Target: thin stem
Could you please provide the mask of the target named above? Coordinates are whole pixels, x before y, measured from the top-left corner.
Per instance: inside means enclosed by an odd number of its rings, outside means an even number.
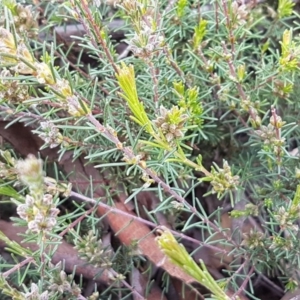
[[[139,217],[123,211],[114,207],[112,207],[108,205],[103,202],[100,202],[80,194],[72,191],[70,195],[72,197],[79,200],[97,205],[101,207],[106,209],[108,213],[109,212],[116,213],[142,223],[154,229],[158,229],[160,226],[154,223]],[[219,248],[220,247],[213,246],[192,238],[182,233],[173,230],[169,230],[171,231],[173,235],[180,237],[180,238],[193,243],[209,249],[213,251],[216,251],[223,254],[227,254],[228,252],[227,250]]]
[[[236,296],[240,296],[241,293],[245,290],[248,283],[251,277],[254,272],[255,269],[253,265],[247,275],[246,279],[244,281],[241,285],[237,292],[232,296],[232,299],[236,299],[238,297]]]
[[[183,197],[178,194],[167,184],[152,170],[146,167],[141,163],[138,165],[144,170],[142,171],[146,174],[162,187],[164,191],[174,197],[178,201],[183,204],[195,215],[210,226],[215,230],[225,237],[227,241],[231,242],[235,246],[239,249],[239,245],[230,237],[224,232],[217,227],[214,223],[209,220],[205,218],[198,212],[196,208],[189,204]],[[129,160],[134,161],[136,158],[131,148],[127,147],[123,147],[123,145],[120,141],[115,133],[111,132],[90,114],[89,113],[86,117],[95,127],[104,136],[116,145],[118,149],[122,151]],[[183,161],[187,163],[188,160]]]
[[[17,264],[12,268],[2,274],[4,277],[5,278],[9,276],[13,273],[29,263],[33,263],[36,264],[35,261],[36,260],[32,257],[29,257]],[[61,237],[62,237],[72,228],[73,228],[89,214],[96,208],[94,207],[92,207],[81,216],[73,222],[63,231],[58,235]]]
[[[227,27],[229,34],[229,39],[231,46],[231,52],[234,56],[235,50],[235,45],[234,47],[235,38],[233,32],[232,33],[231,19],[229,15],[228,8],[228,2],[224,0],[222,0],[223,7],[225,18],[226,16],[226,21]]]
[[[119,281],[133,293],[131,294],[133,294],[139,299],[146,300],[146,298],[144,298],[141,294],[136,291],[136,289],[129,284],[128,284],[126,280],[122,279]],[[119,273],[118,273],[112,269],[110,269],[109,272],[113,274],[112,275],[116,278],[118,278],[115,280],[118,280]]]
[[[35,265],[35,261],[33,257],[29,257],[27,258],[21,262],[17,264],[13,267],[7,271],[1,274],[5,278],[9,276],[13,273],[29,263],[34,263]]]
[[[95,22],[90,10],[90,9],[86,1],[79,1],[82,6],[83,10],[85,14],[84,17],[81,13],[77,8],[76,4],[72,0],[71,2],[78,15],[79,19],[81,23],[89,34],[94,47],[97,49],[97,43],[95,39],[93,37],[90,27],[92,27],[98,42],[99,42],[106,56],[109,61],[115,72],[115,73],[119,73],[118,68],[114,61],[113,57],[110,51],[107,46],[106,42],[102,36],[100,31],[99,28]],[[86,21],[87,19],[90,25],[89,27],[86,22]]]
[[[233,52],[232,54],[231,52],[229,60],[228,58],[227,61],[229,67],[230,75],[234,78],[235,78],[236,80],[237,76],[233,62]],[[243,101],[247,101],[248,99],[248,98],[240,82],[237,81],[236,84],[237,89],[241,98]],[[248,111],[249,114],[254,121],[256,119],[256,115],[253,110],[253,109],[250,108]],[[224,53],[228,55],[229,53],[224,42],[222,42],[222,45]]]
[[[153,83],[154,99],[155,109],[159,108],[158,107],[159,96],[158,89],[158,82],[157,78],[158,74],[156,73],[159,73],[159,69],[154,66],[153,62],[149,62],[149,64],[150,72]]]

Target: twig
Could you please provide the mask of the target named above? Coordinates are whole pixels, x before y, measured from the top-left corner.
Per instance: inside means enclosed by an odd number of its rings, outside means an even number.
[[[94,32],[98,42],[99,42],[106,56],[114,70],[116,74],[117,73],[119,72],[118,68],[114,61],[113,57],[108,48],[106,42],[103,38],[100,31],[98,26],[96,25],[93,17],[92,17],[90,9],[86,1],[80,1],[82,7],[85,14],[85,16],[82,15],[81,11],[78,10],[78,8],[74,2],[76,2],[76,0],[71,2],[78,15],[78,17],[81,23],[86,31],[90,36],[91,41],[96,50],[98,48],[97,43],[95,39],[94,40],[93,35],[90,29],[91,26]],[[86,23],[87,19],[91,25],[89,27]]]
[[[146,300],[140,293],[136,291],[136,289],[129,284],[128,284],[126,280],[120,279],[119,279],[123,285],[129,289],[132,293],[133,294],[138,298],[144,300]],[[110,269],[109,272],[111,272],[114,277],[118,280],[119,273],[118,273],[112,269]]]
[[[158,102],[159,98],[158,87],[157,72],[159,72],[159,71],[154,65],[152,62],[149,62],[149,64],[150,72],[153,83],[154,100],[155,108],[156,110],[158,107]]]
[[[95,207],[91,207],[90,209],[86,211],[83,215],[78,218],[68,226],[67,226],[65,230],[62,231],[62,232],[58,235],[62,237],[69,231],[73,228],[86,217],[95,209]]]
[[[5,278],[12,274],[13,273],[29,263],[35,263],[35,261],[33,257],[29,257],[27,258],[21,262],[17,264],[13,267],[7,271],[1,274]]]
[[[229,33],[229,39],[231,46],[231,52],[234,56],[235,51],[235,47],[234,44],[235,38],[232,31],[231,20],[230,15],[229,17],[228,6],[228,2],[224,0],[222,0],[223,8],[225,17],[226,17],[227,28]]]
[[[106,209],[108,211],[106,212],[116,213],[125,216],[142,223],[150,227],[155,229],[159,228],[159,225],[129,213],[125,212],[121,210],[110,206],[102,202],[100,202],[80,194],[72,191],[70,195],[72,197],[76,199],[94,204]],[[207,248],[211,250],[216,251],[220,253],[227,254],[228,252],[227,250],[214,246],[205,243],[196,239],[190,237],[182,233],[178,233],[177,231],[171,230],[172,234],[173,234],[183,239]]]
[[[246,278],[238,290],[232,297],[232,299],[236,299],[245,289],[254,271],[254,266],[252,266],[249,272],[246,277]]]
[[[240,246],[229,236],[224,232],[217,227],[214,223],[209,220],[205,218],[198,212],[196,208],[189,204],[183,197],[178,194],[167,184],[153,171],[149,168],[144,166],[143,164],[139,164],[142,170],[158,184],[162,187],[164,191],[174,197],[178,201],[186,206],[194,215],[199,217],[201,220],[209,225],[217,232],[224,236],[228,242],[232,243],[235,247],[239,248]],[[87,114],[86,117],[95,127],[100,133],[116,145],[117,148],[123,152],[128,159],[133,161],[135,160],[135,156],[131,148],[127,147],[123,147],[123,145],[120,141],[115,133],[111,132],[90,114]],[[200,171],[205,173],[206,177],[210,175],[205,169]]]

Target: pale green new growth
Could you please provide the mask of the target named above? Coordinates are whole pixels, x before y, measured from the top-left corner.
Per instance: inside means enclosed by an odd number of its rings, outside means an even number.
[[[197,49],[200,45],[202,41],[205,36],[207,28],[207,25],[208,21],[203,19],[202,18],[199,22],[198,27],[197,25],[194,29],[193,44],[193,46],[194,50],[198,50]]]
[[[221,300],[231,300],[209,273],[203,261],[200,261],[200,266],[196,264],[196,263],[193,259],[188,253],[182,244],[179,244],[172,234],[168,229],[164,228],[160,232],[160,236],[156,238],[157,241],[161,249],[164,253],[171,261],[173,263],[179,267],[185,272],[191,276],[208,289],[212,292],[214,299]]]
[[[279,0],[278,2],[278,6],[277,11],[279,20],[280,19],[290,16],[293,12],[293,8],[295,5],[294,1],[290,0]]]
[[[126,67],[125,63],[122,63],[118,74],[115,75],[121,88],[124,94],[120,94],[126,101],[128,104],[130,109],[133,114],[134,115],[130,117],[141,126],[144,127],[147,132],[152,135],[154,132],[142,102],[139,101],[136,86],[134,68],[132,65]]]

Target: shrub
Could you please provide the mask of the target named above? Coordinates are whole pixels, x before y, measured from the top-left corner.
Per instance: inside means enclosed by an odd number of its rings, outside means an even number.
[[[7,250],[2,252],[0,284],[3,299],[174,299],[201,299],[201,294],[216,299],[280,299],[284,292],[296,289],[299,279],[299,214],[300,210],[299,121],[298,87],[300,59],[299,18],[297,6],[290,0],[283,0],[269,4],[262,1],[176,1],[133,0],[113,1],[32,1],[31,6],[10,0],[4,0],[1,7],[0,48],[0,105],[2,146],[1,155],[1,206],[0,237]]]

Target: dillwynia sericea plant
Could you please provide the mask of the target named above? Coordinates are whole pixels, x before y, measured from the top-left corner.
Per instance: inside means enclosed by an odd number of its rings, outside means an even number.
[[[0,258],[0,298],[13,299],[122,299],[131,296],[135,299],[151,299],[153,290],[162,299],[174,293],[181,298],[181,291],[216,299],[264,299],[262,291],[268,289],[274,299],[298,287],[300,281],[299,266],[300,167],[299,158],[299,70],[300,64],[299,9],[292,0],[264,1],[187,1],[126,0],[102,1],[25,1],[5,0],[0,3],[0,182],[1,205],[0,238],[6,245],[9,259]],[[166,273],[161,276],[152,271],[159,261],[165,261],[158,267]],[[202,285],[198,288],[191,286],[184,274]],[[182,284],[180,291],[170,275],[175,276]],[[160,227],[160,235],[155,239],[153,230]]]

